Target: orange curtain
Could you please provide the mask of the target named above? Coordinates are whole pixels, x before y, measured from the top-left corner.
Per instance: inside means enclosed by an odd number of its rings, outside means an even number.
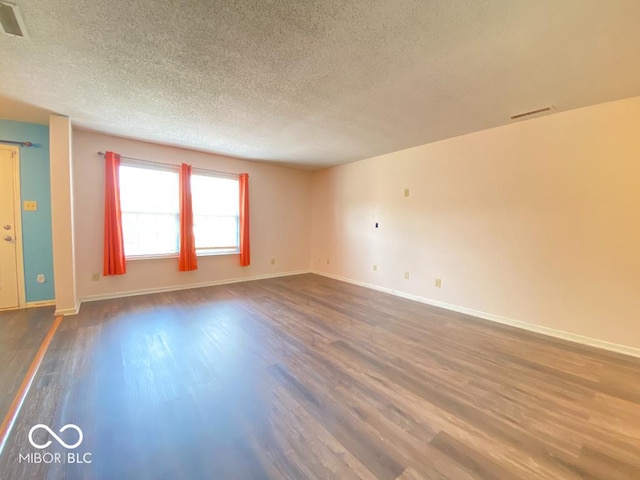
[[[180,238],[179,261],[179,271],[188,271],[197,270],[198,266],[197,261],[193,223],[192,197],[191,188],[191,176],[192,166],[182,163],[180,171],[180,183],[179,187],[180,201]]]
[[[105,157],[106,162],[105,185],[104,250],[103,276],[116,275],[120,275],[126,273],[126,265],[123,236],[121,207],[120,202],[119,169],[120,163],[120,155],[112,152],[106,152]]]
[[[239,229],[240,263],[241,266],[246,266],[250,265],[250,235],[249,212],[249,196],[248,173],[242,173],[239,178],[240,203],[239,216],[239,220],[240,224]]]

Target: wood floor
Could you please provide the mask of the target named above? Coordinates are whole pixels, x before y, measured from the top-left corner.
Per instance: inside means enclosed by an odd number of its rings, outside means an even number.
[[[314,275],[303,275],[268,280],[83,304],[80,315],[64,319],[46,355],[0,461],[2,479],[378,479],[387,480],[454,479],[613,479],[640,479],[640,361],[498,325]],[[42,430],[34,436],[39,444],[54,440],[44,451],[29,445],[29,429],[40,422],[56,431],[70,422],[81,428],[85,439],[75,450],[67,450]],[[19,459],[22,454],[45,452],[76,455],[73,462],[34,463]],[[69,444],[79,438],[73,430],[57,434]]]
[[[30,364],[54,320],[54,307],[42,307],[18,310],[0,311],[0,424],[17,392]]]

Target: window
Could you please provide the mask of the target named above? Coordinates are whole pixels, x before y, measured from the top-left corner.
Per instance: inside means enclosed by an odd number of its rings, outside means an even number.
[[[179,206],[178,175],[176,171],[128,165],[121,165],[119,170],[120,178],[120,193],[125,255],[130,256],[173,254],[178,253],[179,225]]]
[[[209,175],[199,175],[193,174],[191,178],[192,194],[192,204],[194,219],[194,229],[196,248],[196,253],[210,253],[223,251],[238,252],[239,244],[239,183],[237,178],[228,178]]]
[[[169,167],[165,169],[135,164],[121,164],[120,169],[120,192],[125,255],[129,257],[177,255],[179,248],[179,191],[178,172]],[[192,203],[197,254],[228,253],[237,253],[239,249],[239,183],[237,178],[232,176],[226,177],[200,173],[192,175]]]

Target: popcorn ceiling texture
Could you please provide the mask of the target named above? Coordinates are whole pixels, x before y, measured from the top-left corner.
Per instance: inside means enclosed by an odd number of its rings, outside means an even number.
[[[74,126],[106,133],[246,158],[279,162],[312,169],[361,159],[511,122],[508,116],[550,104],[560,111],[640,94],[640,2],[636,0],[503,0],[309,1],[293,0],[183,1],[153,0],[104,1],[86,0],[17,0],[30,37],[22,40],[0,34],[0,116],[21,116],[15,106],[24,104],[70,116]]]

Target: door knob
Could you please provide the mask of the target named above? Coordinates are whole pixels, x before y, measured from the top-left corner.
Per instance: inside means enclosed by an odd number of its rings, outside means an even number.
[[[4,230],[11,230],[11,225],[8,224],[3,226]]]
[[[12,241],[14,239],[11,236],[7,235],[8,236],[4,236],[3,239],[8,242]]]

